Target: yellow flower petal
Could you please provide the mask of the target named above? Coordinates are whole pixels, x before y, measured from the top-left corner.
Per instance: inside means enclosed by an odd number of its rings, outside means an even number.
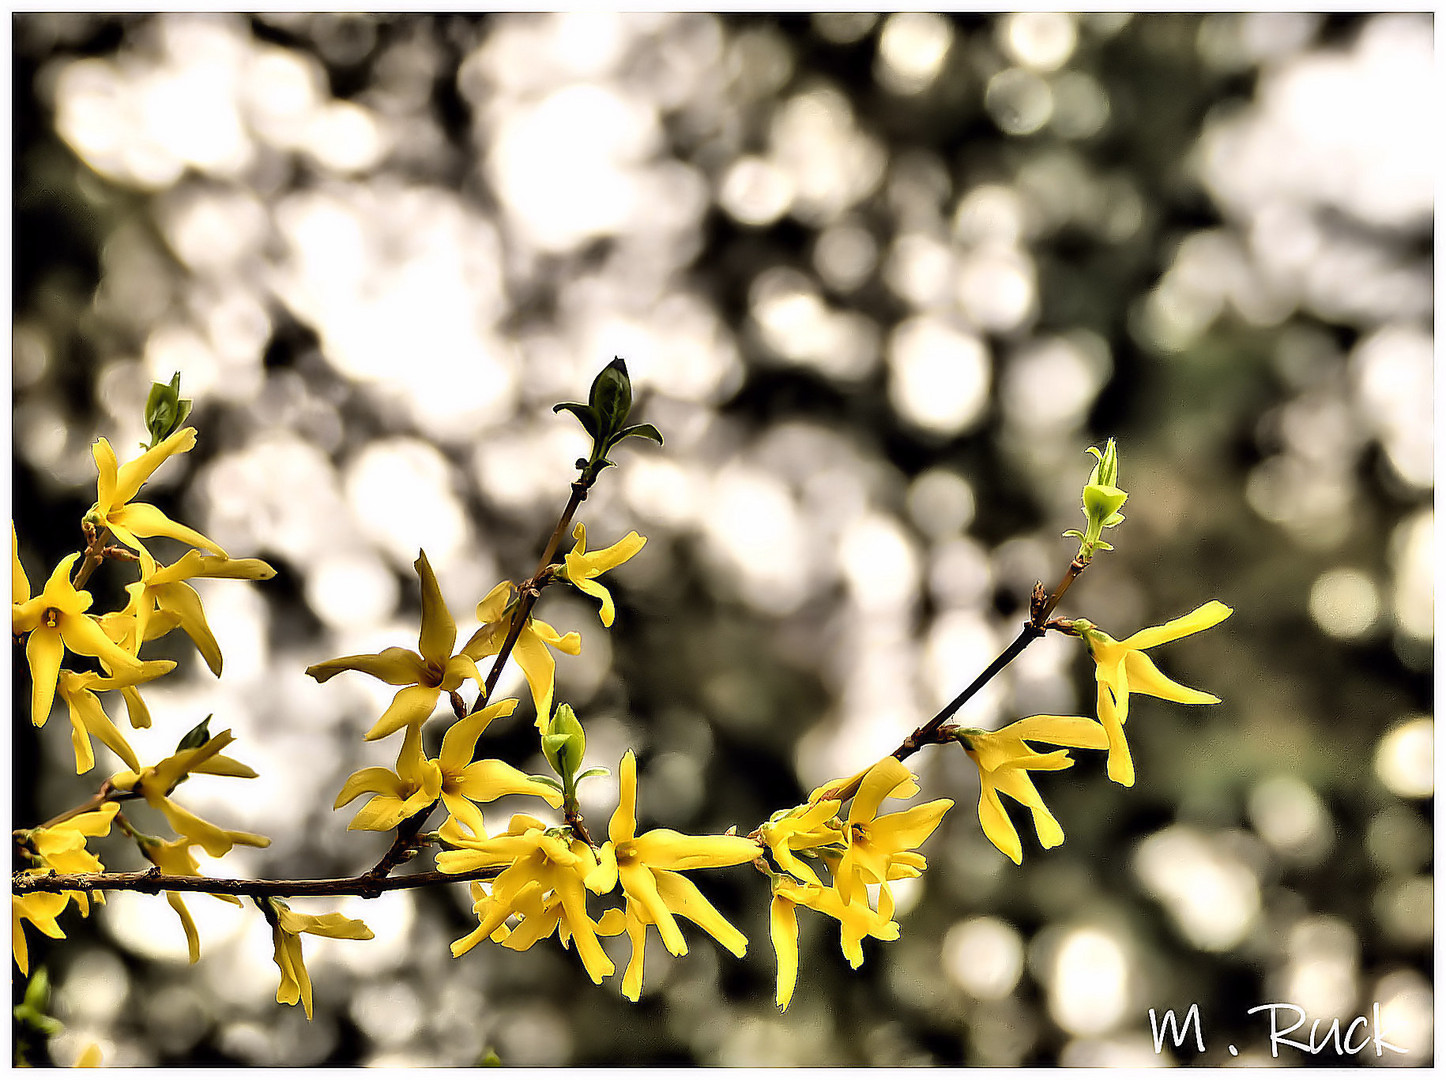
[[[423,551],[415,562],[414,567],[421,581],[422,612],[419,651],[422,657],[430,663],[439,666],[444,665],[451,655],[456,639],[456,625],[444,602],[434,573]]]
[[[770,908],[770,933],[777,960],[777,974],[776,1005],[781,1010],[786,1009],[791,1000],[796,984],[798,961],[797,939],[798,933],[794,903],[783,895],[774,894]]]

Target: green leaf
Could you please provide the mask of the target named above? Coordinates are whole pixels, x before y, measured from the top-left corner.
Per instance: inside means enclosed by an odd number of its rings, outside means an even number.
[[[556,778],[542,775],[529,775],[527,779],[545,786],[560,793],[564,790]]]
[[[664,443],[663,436],[653,424],[645,423],[631,426],[619,432],[612,441],[613,445],[627,437],[632,436],[651,440],[661,447]]]
[[[564,410],[571,412],[579,421],[588,435],[596,442],[599,435],[597,416],[590,406],[572,402],[564,402],[553,405],[554,413]]]
[[[606,776],[610,775],[610,770],[604,767],[593,767],[584,771],[577,776],[575,780],[579,781],[596,776]]]
[[[191,749],[199,748],[209,741],[211,737],[209,732],[208,725],[214,714],[209,714],[205,719],[185,734],[177,745],[176,752],[178,753]]]

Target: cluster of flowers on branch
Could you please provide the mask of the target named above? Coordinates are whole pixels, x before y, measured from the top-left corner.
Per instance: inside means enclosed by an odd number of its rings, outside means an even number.
[[[191,580],[198,578],[268,579],[274,571],[259,559],[234,559],[215,542],[134,498],[158,466],[196,445],[177,380],[154,387],[146,415],[152,445],[124,466],[104,438],[96,442],[97,501],[81,522],[86,548],[61,560],[37,596],[20,562],[14,525],[12,633],[27,646],[33,724],[45,726],[57,695],[69,710],[77,773],[95,768],[94,737],[126,766],[103,782],[92,800],[13,836],[23,867],[13,876],[14,957],[23,974],[30,968],[23,922],[52,939],[65,936],[57,919],[73,905],[83,918],[109,888],[165,894],[180,918],[193,962],[201,945],[181,893],[207,890],[228,903],[251,897],[273,931],[279,1002],[313,1008],[301,934],[366,940],[372,932],[357,919],[293,912],[281,896],[375,896],[391,888],[465,883],[478,925],[451,945],[458,958],[485,942],[524,951],[555,934],[597,984],[616,971],[599,938],[626,934],[632,949],[620,988],[634,1002],[643,992],[645,943],[651,927],[675,957],[689,951],[686,921],[741,958],[748,939],[708,900],[690,872],[749,866],[766,882],[778,1006],[786,1009],[799,982],[798,908],[836,921],[842,953],[855,968],[864,961],[863,939],[895,940],[901,933],[891,883],[920,876],[928,866],[921,850],[954,803],[949,797],[901,805],[919,794],[918,778],[904,761],[924,746],[958,744],[979,769],[978,816],[985,835],[1016,864],[1024,857],[1021,838],[1000,796],[1028,808],[1041,846],[1056,847],[1065,837],[1031,776],[1072,766],[1069,750],[1107,751],[1108,777],[1128,787],[1135,773],[1124,731],[1132,693],[1192,704],[1219,700],[1164,677],[1145,651],[1217,624],[1232,612],[1215,600],[1182,617],[1117,641],[1088,621],[1051,618],[1068,587],[1106,545],[1101,532],[1123,522],[1116,447],[1090,448],[1097,460],[1081,497],[1087,527],[1069,532],[1080,546],[1052,595],[1037,585],[1020,635],[971,685],[889,754],[850,777],[830,781],[754,828],[691,836],[663,827],[639,831],[638,760],[629,749],[618,764],[618,802],[604,833],[594,838],[579,808],[578,785],[609,774],[608,768],[585,768],[586,728],[568,703],[555,701],[555,653],[578,655],[581,635],[560,632],[533,612],[548,588],[570,585],[598,602],[601,624],[611,628],[618,610],[602,576],[640,554],[647,541],[635,532],[595,550],[577,513],[620,442],[632,436],[663,444],[654,426],[628,423],[633,398],[625,364],[617,359],[597,375],[587,403],[564,403],[594,442],[531,578],[499,582],[475,607],[478,629],[463,641],[424,551],[414,563],[422,596],[417,645],[317,662],[306,671],[321,684],[344,672],[358,672],[398,688],[382,715],[357,727],[364,742],[401,737],[392,764],[373,764],[350,775],[334,799],[337,810],[367,795],[348,827],[392,836],[379,862],[351,878],[310,881],[203,879],[193,848],[219,859],[237,845],[265,846],[268,838],[207,822],[172,799],[179,784],[199,776],[251,778],[253,770],[222,753],[236,739],[228,729],[212,736],[207,718],[182,737],[170,757],[144,766],[101,704],[103,694],[119,692],[133,728],[152,724],[139,688],[172,672],[174,661],[140,658],[145,644],[180,628],[219,677],[223,659]],[[1047,630],[1076,637],[1096,664],[1097,716],[1032,715],[990,732],[947,723],[968,698]],[[553,775],[530,774],[488,752],[488,730],[518,713],[518,698],[491,699],[507,661],[515,659],[527,683],[541,752]],[[136,568],[125,608],[97,615],[83,584],[106,561]],[[88,845],[114,830],[132,840],[149,874],[111,873]],[[489,833],[482,807],[504,797],[536,800],[535,813],[515,812],[503,833]],[[144,801],[174,835],[145,833],[127,809]],[[141,541],[157,536],[191,549],[164,566]],[[390,876],[429,848],[435,869]]]

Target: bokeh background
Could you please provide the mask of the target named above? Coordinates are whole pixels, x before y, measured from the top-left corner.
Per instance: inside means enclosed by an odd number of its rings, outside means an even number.
[[[317,1018],[277,1005],[268,931],[258,913],[195,897],[205,957],[188,967],[180,927],[162,899],[118,895],[56,945],[31,936],[55,983],[56,1061],[98,1040],[110,1064],[467,1065],[492,1050],[507,1064],[950,1065],[1271,1063],[1260,1003],[1288,1000],[1325,1020],[1373,1014],[1406,1055],[1283,1054],[1279,1063],[1398,1065],[1433,1061],[1433,438],[1433,26],[1430,14],[1027,15],[14,15],[13,511],[32,582],[79,544],[78,520],[94,498],[93,440],[135,450],[148,385],[179,370],[201,440],[146,488],[172,514],[280,571],[270,583],[200,582],[227,665],[216,681],[179,634],[150,646],[183,666],[146,694],[157,722],[132,742],[151,761],[208,712],[261,779],[188,783],[188,806],[275,842],[207,866],[240,875],[326,876],[369,867],[384,844],[329,807],[346,774],[394,758],[395,742],[360,742],[391,690],[356,674],[319,687],[302,672],[321,658],[414,643],[419,607],[412,561],[424,546],[460,623],[497,579],[529,574],[586,441],[554,401],[578,399],[612,356],[627,358],[643,419],[663,429],[668,445],[623,448],[582,511],[595,546],[637,527],[650,542],[614,579],[619,618],[605,634],[589,601],[549,591],[539,613],[585,641],[557,682],[588,725],[590,765],[640,753],[642,822],[699,832],[753,826],[822,781],[873,762],[967,683],[1018,630],[1031,585],[1065,570],[1091,443],[1119,439],[1128,520],[1060,609],[1122,636],[1218,597],[1236,610],[1222,627],[1156,651],[1165,672],[1225,699],[1208,709],[1142,699],[1130,711],[1138,785],[1110,785],[1097,753],[1039,783],[1068,840],[1044,853],[1021,815],[1026,861],[1017,869],[980,835],[973,765],[937,747],[915,757],[924,797],[954,797],[920,881],[899,883],[901,941],[868,943],[858,972],[840,957],[833,923],[804,913],[800,986],[787,1013],[775,1011],[765,883],[745,868],[697,875],[752,943],[740,962],[699,933],[680,960],[650,943],[644,1000],[634,1007],[550,940],[523,954],[485,945],[454,962],[446,946],[470,924],[463,888],[341,903],[377,931],[371,943],[306,940]],[[1092,708],[1091,669],[1076,643],[1052,636],[1033,647],[960,714],[972,726]],[[12,813],[28,825],[84,798],[115,761],[74,777],[64,713],[34,732],[17,650]],[[1200,1006],[1208,1051],[1153,1049],[1147,1010]],[[510,667],[501,687],[525,702],[489,750],[541,771],[522,680]],[[601,830],[616,798],[613,778],[585,787],[583,808]],[[97,608],[122,599],[123,573],[96,576]],[[135,852],[105,841],[108,865],[134,867]]]

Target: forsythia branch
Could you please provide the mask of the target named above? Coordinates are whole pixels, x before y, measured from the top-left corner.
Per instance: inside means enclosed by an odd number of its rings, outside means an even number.
[[[353,895],[371,899],[387,892],[450,883],[463,883],[494,878],[500,869],[488,868],[452,874],[431,871],[393,878],[368,873],[352,877],[287,880],[236,879],[171,875],[153,867],[147,871],[85,874],[12,874],[12,891],[16,896],[39,892],[92,891],[129,891],[152,895],[164,892],[194,892],[253,897],[338,896]]]

